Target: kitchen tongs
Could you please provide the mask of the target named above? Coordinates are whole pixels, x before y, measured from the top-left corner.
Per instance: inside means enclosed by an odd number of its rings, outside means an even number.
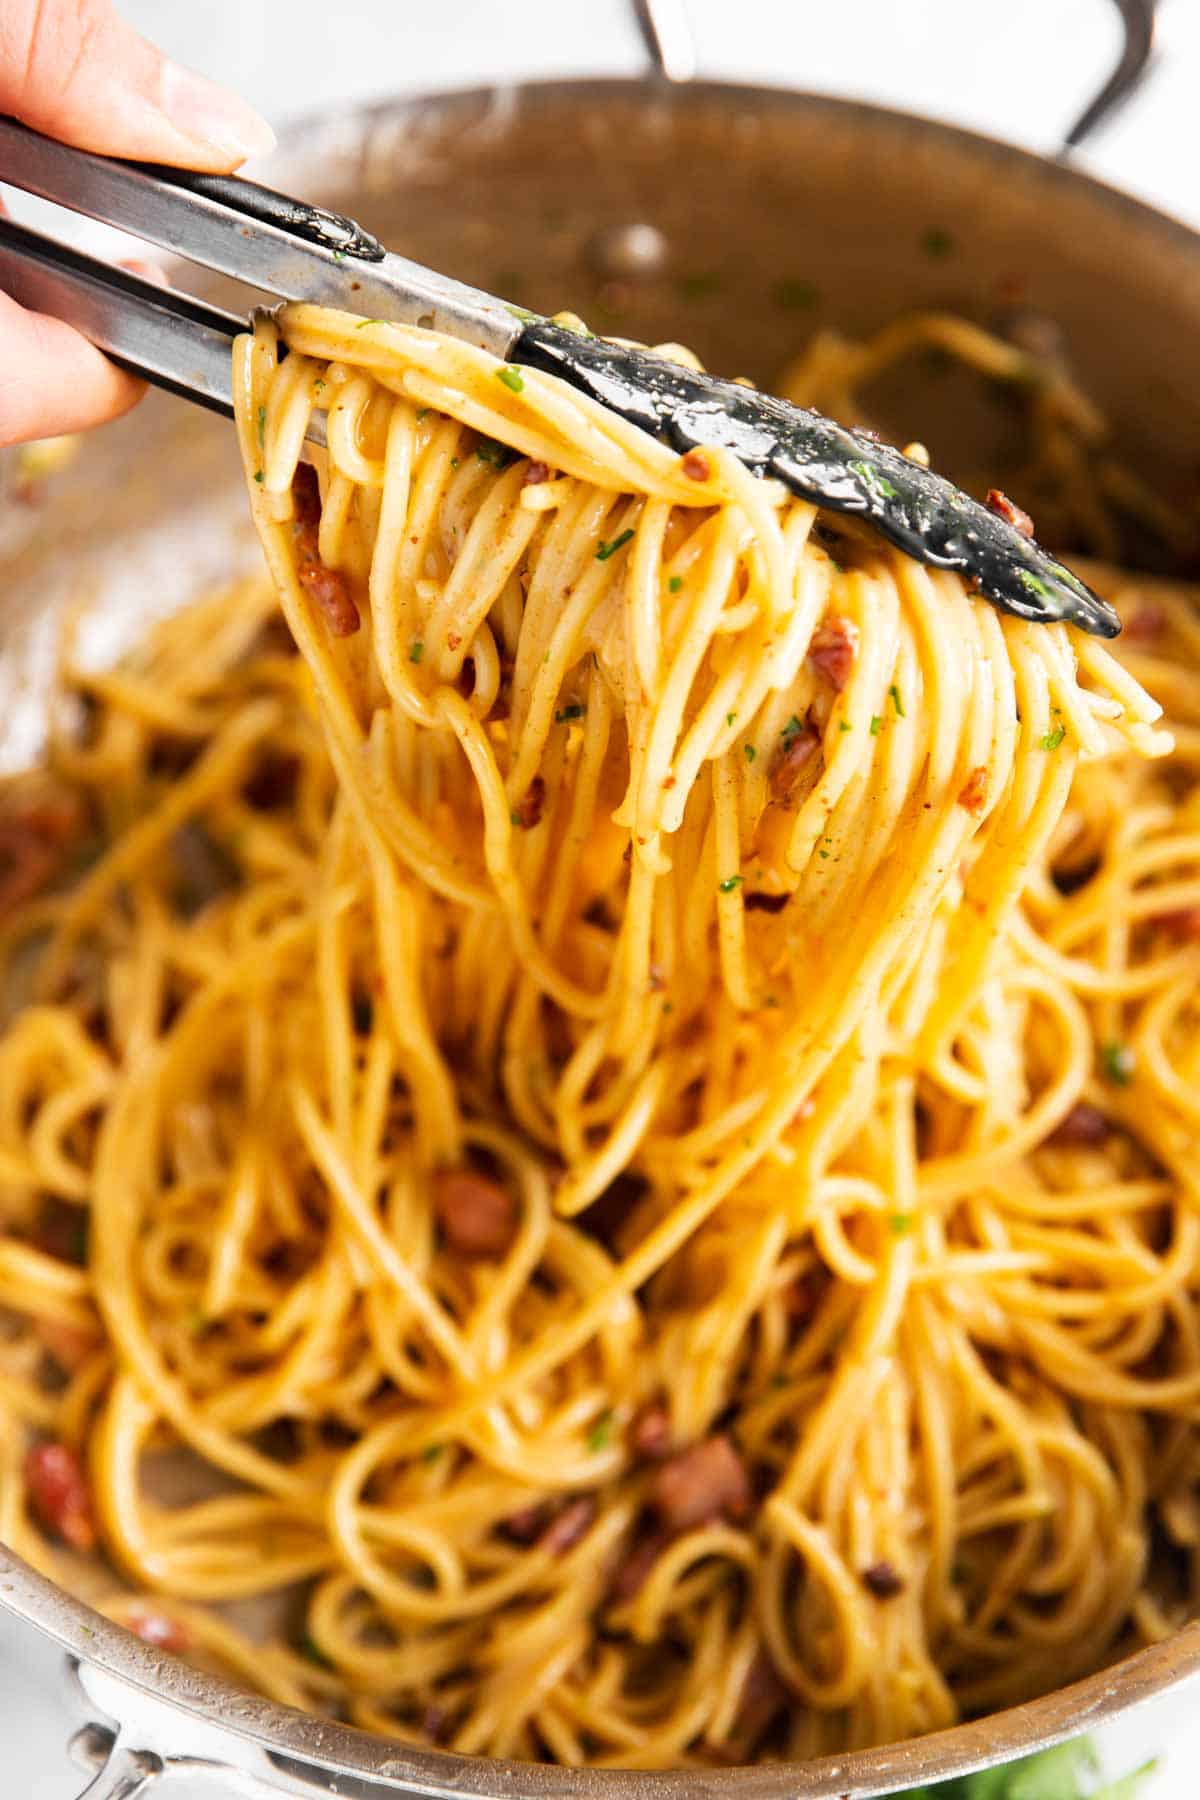
[[[1116,613],[1085,584],[1011,524],[918,463],[870,435],[742,385],[698,374],[656,355],[569,329],[393,254],[351,220],[236,177],[201,175],[110,159],[65,146],[0,117],[0,171],[10,184],[113,226],[280,299],[316,302],[377,319],[427,327],[482,347],[508,362],[551,373],[682,453],[698,445],[726,447],[757,475],[775,477],[805,501],[866,519],[891,543],[923,564],[957,571],[999,608],[1033,621],[1069,620],[1088,632],[1110,638],[1120,630]],[[71,323],[124,367],[160,386],[231,416],[231,341],[248,322],[0,218],[0,282],[20,303]]]

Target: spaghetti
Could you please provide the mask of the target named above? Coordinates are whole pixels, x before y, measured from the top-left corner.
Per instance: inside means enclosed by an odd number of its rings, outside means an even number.
[[[1001,616],[963,588],[706,451],[680,458],[556,383],[430,333],[293,305],[235,348],[238,431],[271,584],[252,581],[168,620],[118,669],[67,672],[86,713],[59,720],[48,769],[12,789],[7,816],[54,855],[90,825],[96,859],[48,893],[15,856],[2,947],[15,1004],[0,1043],[0,1299],[12,1323],[0,1366],[0,1535],[154,1641],[218,1663],[277,1698],[469,1753],[650,1766],[811,1754],[918,1733],[1058,1684],[1134,1640],[1168,1633],[1195,1599],[1200,1463],[1200,1224],[1196,1196],[1200,841],[1194,822],[1200,632],[1186,588],[1093,572],[1133,625],[1119,661],[1086,637]],[[103,1590],[62,1544],[102,1547],[129,1586]],[[297,462],[314,408],[329,420],[317,481]],[[253,1603],[283,1594],[304,1621],[262,1632]]]

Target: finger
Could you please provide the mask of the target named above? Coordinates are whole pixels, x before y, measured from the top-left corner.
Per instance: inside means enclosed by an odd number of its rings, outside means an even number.
[[[246,102],[201,76],[170,62],[117,15],[107,0],[0,0],[0,112],[10,113],[44,133],[92,151],[211,171],[229,171],[251,156],[266,153],[276,141],[268,125]]]
[[[23,309],[7,295],[0,294],[0,446],[84,430],[128,411],[142,395],[145,385],[121,370],[77,332],[59,320]]]

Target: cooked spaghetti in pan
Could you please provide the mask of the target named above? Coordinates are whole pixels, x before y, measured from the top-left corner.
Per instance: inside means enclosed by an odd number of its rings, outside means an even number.
[[[9,786],[0,819],[6,1020],[0,1042],[1,1536],[136,1631],[288,1702],[466,1753],[651,1767],[803,1756],[921,1733],[1055,1686],[1187,1617],[1200,1575],[1200,807],[1200,625],[1188,587],[1091,567],[1127,624],[1115,654],[1064,626],[1028,625],[710,450],[678,456],[555,382],[430,333],[294,305],[237,344],[234,389],[249,496],[270,572],[166,620],[115,668],[80,668],[69,643],[47,765]],[[804,396],[854,405],[855,347],[830,345],[793,374]],[[327,413],[328,450],[300,460],[313,411]]]

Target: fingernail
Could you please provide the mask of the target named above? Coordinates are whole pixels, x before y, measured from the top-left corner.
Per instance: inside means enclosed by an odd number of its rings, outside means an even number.
[[[168,62],[164,68],[162,80],[163,109],[177,130],[186,136],[217,151],[232,163],[268,153],[276,145],[275,135],[268,123],[240,97],[202,76],[180,65]]]

